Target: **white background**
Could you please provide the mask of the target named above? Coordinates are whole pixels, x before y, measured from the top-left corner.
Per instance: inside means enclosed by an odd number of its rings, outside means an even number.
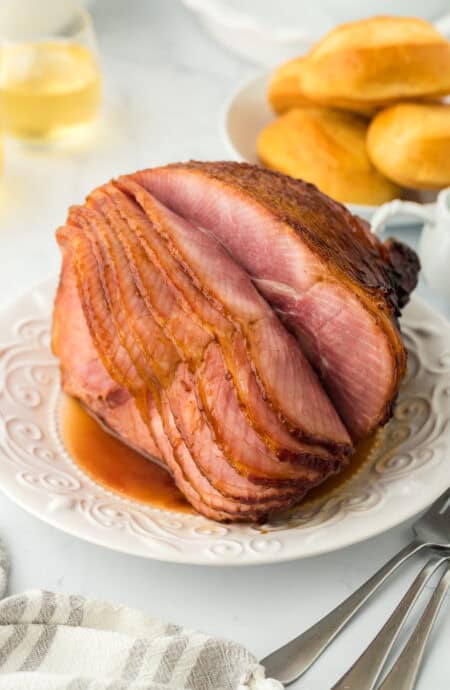
[[[64,221],[68,204],[79,202],[92,186],[118,174],[149,165],[190,158],[216,159],[228,156],[218,128],[223,105],[238,83],[253,74],[256,69],[226,52],[207,36],[193,18],[174,0],[100,0],[93,7],[106,83],[104,113],[87,141],[42,148],[5,141],[5,168],[0,191],[0,303],[5,303],[58,269],[58,254],[53,237],[54,229]],[[219,569],[170,565],[118,554],[74,539],[32,518],[0,494],[0,532],[13,558],[11,592],[37,587],[104,598],[139,608],[151,614],[212,633],[236,638],[260,657],[299,633],[347,596],[412,536],[407,525],[362,544],[328,555],[294,563],[260,567]],[[328,690],[370,640],[418,571],[419,560],[397,575],[305,677],[294,686],[301,690]],[[436,627],[418,690],[448,690],[450,686],[450,610],[448,601]],[[449,307],[434,297],[422,286],[419,291],[449,316]],[[399,231],[400,236],[415,243],[417,230]]]

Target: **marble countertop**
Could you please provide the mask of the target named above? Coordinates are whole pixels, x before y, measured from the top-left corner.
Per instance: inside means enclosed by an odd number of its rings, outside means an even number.
[[[104,112],[89,139],[50,148],[29,147],[13,141],[5,141],[5,168],[0,189],[0,245],[1,249],[0,306],[59,269],[59,257],[52,233],[64,220],[68,205],[82,200],[93,186],[118,173],[165,162],[190,158],[214,159],[227,157],[219,128],[221,110],[236,84],[255,73],[255,67],[239,60],[216,44],[176,0],[99,0],[91,6],[98,33],[106,84]],[[410,528],[407,524],[376,538],[332,554],[293,563],[247,568],[215,569],[165,564],[127,556],[90,545],[41,523],[0,495],[0,533],[13,557],[11,592],[37,587],[104,598],[136,607],[162,618],[239,640],[260,657],[302,631],[342,600],[410,539]],[[369,642],[418,571],[419,562],[407,566],[340,637],[314,668],[294,686],[300,690],[327,690]],[[418,686],[418,690],[448,690],[450,683],[448,652],[450,641],[450,618],[448,604],[436,627]],[[449,318],[450,308],[421,285],[420,292]],[[398,231],[401,238],[415,244],[419,230],[411,229]]]

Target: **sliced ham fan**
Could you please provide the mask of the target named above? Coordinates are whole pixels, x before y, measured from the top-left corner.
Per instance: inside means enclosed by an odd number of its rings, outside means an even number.
[[[347,463],[355,441],[367,435],[389,417],[407,361],[396,318],[416,281],[418,263],[412,251],[394,241],[383,245],[370,235],[363,223],[309,185],[259,168],[231,163],[189,163],[140,172],[102,186],[92,193],[84,206],[71,207],[67,223],[56,233],[64,258],[54,314],[53,349],[60,359],[63,389],[80,400],[88,411],[121,440],[165,466],[194,509],[215,520],[257,520],[298,503],[309,490]]]
[[[243,164],[227,163],[204,164],[195,162],[135,173],[134,177],[168,208],[213,234],[246,270],[260,291],[298,338],[303,350],[319,373],[326,388],[347,427],[355,439],[365,436],[387,418],[405,370],[406,356],[395,317],[415,285],[419,266],[415,253],[399,243],[382,244],[372,237],[363,222],[311,185],[268,170]]]

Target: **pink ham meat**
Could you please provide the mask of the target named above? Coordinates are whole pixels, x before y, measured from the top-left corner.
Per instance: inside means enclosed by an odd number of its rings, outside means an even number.
[[[389,418],[405,369],[406,355],[395,317],[416,283],[419,266],[415,254],[399,243],[382,244],[368,233],[364,223],[310,185],[259,167],[230,163],[193,163],[135,173],[134,179],[143,185],[165,206],[213,235],[246,270],[258,289],[296,336],[303,350],[320,376],[340,415],[354,439],[364,437]]]
[[[204,346],[216,337],[221,344],[228,370],[233,379],[239,400],[252,424],[260,433],[266,443],[281,457],[302,460],[313,452],[315,456],[328,456],[330,452],[318,446],[304,445],[291,436],[274,411],[266,403],[252,367],[242,335],[222,314],[213,307],[205,296],[198,290],[172,254],[150,218],[121,192],[110,185],[91,195],[91,201],[100,206],[110,222],[126,234],[130,262],[138,267],[137,276],[145,297],[149,298],[149,289],[159,301],[163,292],[175,291],[180,307],[172,300],[166,302],[165,319],[172,324],[171,333],[187,357],[193,350],[194,340],[190,333],[195,328],[201,327],[208,334],[202,339]],[[120,183],[123,188],[135,194],[148,214],[152,215],[160,230],[164,229],[163,218],[160,213],[155,218],[156,205],[146,191],[131,181],[127,180]],[[132,219],[133,231],[123,224],[123,218]],[[143,277],[147,273],[147,290],[143,286]],[[188,347],[182,347],[185,341]]]
[[[260,489],[252,484],[245,485],[245,479],[228,472],[228,465],[216,469],[224,481],[241,483],[241,493],[245,492],[240,502],[231,501],[215,490],[203,475],[199,473],[186,448],[178,453],[181,460],[178,464],[173,457],[173,447],[179,447],[180,436],[171,416],[165,433],[161,418],[150,396],[149,401],[149,416],[153,419],[148,427],[137,408],[136,402],[124,388],[120,388],[102,365],[92,341],[78,296],[75,277],[66,248],[64,248],[65,257],[54,313],[53,347],[60,357],[63,389],[69,394],[81,400],[88,411],[109,431],[140,452],[165,465],[170,469],[178,486],[195,508],[209,517],[218,520],[243,519],[258,519],[272,509],[279,507],[279,495],[282,500],[282,506],[298,501],[299,490],[278,492],[270,489]],[[62,247],[66,242],[67,227],[58,234]],[[264,504],[262,510],[257,502]]]
[[[60,358],[62,387],[67,394],[81,400],[88,411],[101,420],[104,425],[112,430],[125,442],[142,452],[156,459],[160,458],[159,450],[154,442],[148,429],[137,410],[135,402],[126,389],[120,387],[114,379],[110,376],[100,360],[86,324],[78,294],[75,277],[63,234],[59,233],[58,237],[63,254],[63,267],[54,307],[53,320],[52,346]]]
[[[417,266],[413,254],[397,242],[384,246],[370,236],[360,222],[311,187],[249,166],[222,163],[177,165],[130,175],[93,191],[85,205],[71,208],[66,225],[56,234],[64,257],[54,313],[53,349],[60,359],[63,389],[86,407],[111,433],[165,467],[194,508],[213,520],[261,520],[271,513],[295,505],[313,487],[347,463],[355,440],[369,433],[387,417],[404,371],[405,354],[395,320],[396,306],[404,303],[416,280]],[[337,246],[342,250],[345,241],[363,266],[358,274],[348,258],[331,259]],[[358,356],[363,358],[354,381],[349,374]],[[363,396],[361,370],[371,373]],[[324,226],[332,236],[327,250]],[[339,231],[346,237],[340,240],[333,236]],[[349,353],[350,332],[355,342]]]
[[[136,193],[136,199],[165,240],[199,290],[228,317],[243,337],[248,349],[248,354],[266,399],[270,401],[287,426],[300,438],[337,447],[341,450],[350,444],[348,434],[330,402],[324,394],[319,381],[294,339],[287,331],[255,288],[246,273],[214,238],[165,208],[143,190],[141,194]]]

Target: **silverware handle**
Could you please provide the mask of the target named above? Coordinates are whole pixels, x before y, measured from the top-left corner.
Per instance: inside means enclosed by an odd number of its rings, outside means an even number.
[[[437,586],[428,604],[407,643],[378,690],[413,690],[415,686],[423,657],[427,641],[447,592],[450,587],[450,565],[448,565]]]
[[[361,655],[350,668],[333,687],[332,690],[373,690],[389,654],[406,619],[428,580],[436,570],[447,559],[442,559],[438,561],[432,560],[421,570],[400,602],[379,632]]]
[[[266,669],[268,677],[275,678],[285,684],[289,684],[301,676],[314,662],[370,597],[388,578],[401,565],[410,557],[427,545],[414,541],[387,562],[384,566],[349,597],[323,618],[299,636],[263,659],[261,663]]]

